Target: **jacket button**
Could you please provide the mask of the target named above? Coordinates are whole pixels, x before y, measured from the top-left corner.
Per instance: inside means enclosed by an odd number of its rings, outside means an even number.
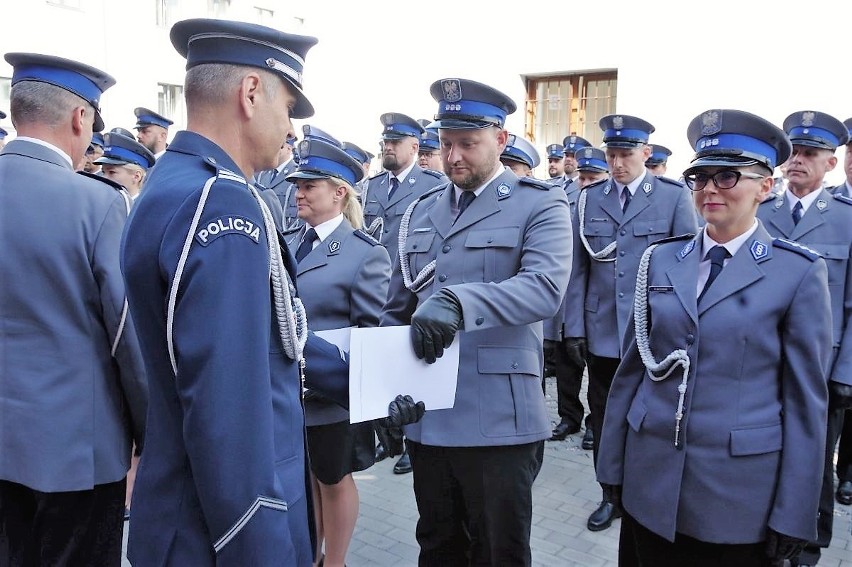
[[[412,249],[417,249],[418,245],[417,244],[413,244],[415,245],[412,245]]]
[[[489,237],[487,241],[487,243],[491,243],[493,242],[493,238],[491,237]]]
[[[626,230],[622,229],[619,234],[623,236],[626,235]]]
[[[619,292],[618,296],[619,298],[623,298],[625,294],[623,293],[625,292]]]
[[[626,252],[622,250],[623,251],[619,251],[619,255],[623,257],[624,255],[625,257]]]
[[[618,274],[619,277],[623,277],[624,276],[624,272],[622,271],[621,270]]]
[[[516,362],[514,362],[511,364],[511,368],[513,369],[517,369],[519,366],[520,365]]]
[[[695,339],[694,335],[690,333],[686,335],[686,341],[688,345],[692,345],[694,343],[694,339]]]
[[[447,280],[447,275],[445,274],[441,274],[438,279],[439,279],[440,282],[443,282]]]
[[[476,318],[475,323],[477,325],[481,325],[483,324],[485,320],[483,316],[482,318],[481,316]]]
[[[449,245],[444,245],[442,249],[442,252],[447,253],[453,248]]]

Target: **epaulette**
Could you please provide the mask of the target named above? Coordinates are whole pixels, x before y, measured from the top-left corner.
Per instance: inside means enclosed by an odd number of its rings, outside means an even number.
[[[530,177],[525,176],[519,178],[519,183],[523,185],[528,185],[540,190],[548,191],[552,189],[555,185],[550,184],[545,181]]]
[[[671,242],[676,242],[693,239],[696,235],[693,233],[687,233],[682,235],[672,236],[653,241],[651,244],[658,245],[665,244]]]
[[[849,205],[852,205],[852,198],[850,198],[843,194],[839,192],[838,193],[834,193],[834,199],[841,202],[845,203]]]
[[[663,182],[683,188],[685,187],[685,184],[681,182],[671,178],[669,178],[665,176],[657,176],[657,179]]]
[[[605,178],[600,180],[586,186],[583,190],[587,191],[590,189],[601,187],[609,183],[610,182],[610,178]]]
[[[382,244],[369,234],[362,229],[358,229],[354,231],[354,235],[368,243],[372,246],[379,246]]]
[[[802,256],[812,261],[814,261],[821,257],[819,253],[799,243],[785,239],[779,238],[775,238],[772,242],[774,246],[795,252]]]
[[[445,176],[445,174],[441,172],[435,170],[427,169],[423,168],[422,171],[427,174],[434,177],[439,179],[443,179]]]
[[[771,203],[773,202],[781,196],[777,193],[770,193],[769,196],[760,203],[762,205],[767,203]]]
[[[387,170],[383,170],[369,177],[368,180],[371,180],[387,174]]]
[[[433,195],[437,193],[441,193],[453,184],[450,182],[446,182],[433,187],[422,194],[417,200],[422,201],[428,197]]]
[[[85,177],[93,179],[108,185],[117,191],[121,191],[125,190],[124,186],[102,175],[95,174],[82,171],[78,171],[77,173]]]

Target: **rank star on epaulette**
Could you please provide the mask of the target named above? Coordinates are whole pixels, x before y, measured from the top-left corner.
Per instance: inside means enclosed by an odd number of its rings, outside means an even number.
[[[682,260],[690,253],[691,253],[695,246],[695,239],[691,240],[680,250],[679,255]]]
[[[329,252],[333,254],[338,252],[340,249],[341,244],[339,240],[333,240],[328,244],[328,248]]]
[[[755,240],[750,247],[751,256],[752,255],[754,260],[759,260],[767,256],[769,252],[768,246],[760,241]]]
[[[507,197],[511,194],[512,189],[509,185],[505,183],[501,183],[496,189],[497,195],[499,199]]]

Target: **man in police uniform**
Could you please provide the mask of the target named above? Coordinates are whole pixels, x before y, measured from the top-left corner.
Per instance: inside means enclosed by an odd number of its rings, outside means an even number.
[[[550,433],[540,382],[542,367],[542,320],[556,313],[569,277],[571,247],[570,212],[563,192],[545,182],[517,176],[499,163],[509,135],[503,127],[506,115],[517,109],[512,99],[487,85],[464,79],[442,79],[432,84],[430,92],[440,106],[436,116],[445,168],[452,181],[423,196],[404,217],[399,269],[394,270],[381,325],[410,324],[414,354],[432,364],[454,340],[461,340],[457,390],[454,408],[427,412],[421,423],[406,428],[414,474],[414,489],[420,516],[417,527],[421,565],[530,565],[531,488],[543,458],[543,441]]]
[[[137,121],[134,129],[137,129],[137,140],[150,151],[154,154],[155,159],[159,159],[164,153],[167,146],[168,128],[173,125],[173,121],[153,111],[143,107],[137,107],[134,111]]]
[[[609,178],[609,167],[606,161],[606,155],[604,151],[596,148],[589,147],[579,150],[576,155],[579,187],[581,190],[590,185]]]
[[[566,295],[564,336],[587,341],[589,382],[588,397],[596,460],[608,391],[621,355],[621,344],[631,309],[639,259],[647,246],[655,240],[697,231],[696,215],[688,193],[679,183],[652,175],[644,167],[651,150],[647,143],[654,126],[639,118],[625,115],[607,115],[600,120],[611,179],[587,187],[581,192],[574,215],[574,262],[572,276]],[[606,530],[621,511],[604,496],[600,506],[590,517],[587,526],[592,531]]]
[[[665,175],[667,168],[667,161],[672,152],[664,146],[656,144],[651,144],[651,153],[645,163],[646,168],[654,175],[659,176]]]
[[[100,70],[58,57],[13,52],[4,56],[13,69],[10,112],[19,136],[0,152],[0,235],[2,239],[0,301],[0,441],[0,565],[120,565],[126,477],[134,441],[141,451],[146,422],[147,388],[139,345],[128,311],[119,263],[119,245],[130,202],[118,186],[99,177],[74,173],[73,165],[82,159],[92,139],[92,131],[104,128],[98,105],[101,94],[116,81]]]
[[[81,165],[75,163],[75,169],[81,170],[87,173],[95,174],[100,173],[101,169],[100,166],[93,163],[102,156],[104,143],[103,135],[99,132],[94,132],[92,136],[91,141],[87,149]]]
[[[281,248],[269,210],[250,180],[255,172],[276,166],[281,141],[294,134],[290,119],[310,116],[314,110],[300,88],[305,55],[315,38],[286,34],[263,26],[222,20],[195,19],[178,22],[169,33],[174,46],[187,60],[186,93],[189,130],[178,133],[146,182],[145,195],[134,207],[122,245],[122,261],[132,311],[145,314],[137,324],[152,392],[147,446],[137,475],[127,557],[137,565],[310,565],[313,560],[313,522],[307,482],[299,364],[305,364],[306,385],[341,403],[346,403],[349,371],[336,348],[308,333],[302,305],[294,295],[294,261],[286,247]]]
[[[568,194],[569,190],[569,185],[575,182],[577,178],[577,161],[575,157],[576,152],[585,147],[589,147],[592,145],[587,140],[579,136],[571,135],[563,139],[563,162],[564,178],[563,187]]]
[[[817,540],[807,546],[800,559],[800,565],[815,565],[820,557],[820,547],[829,547],[832,534],[834,494],[834,452],[842,427],[844,410],[852,406],[852,200],[841,194],[832,195],[823,187],[825,175],[837,165],[836,148],[846,144],[849,137],[847,128],[837,119],[820,111],[806,110],[793,113],[785,119],[783,126],[793,145],[793,152],[787,162],[787,190],[780,195],[772,195],[759,206],[758,215],[771,235],[795,241],[815,251],[823,257],[828,267],[829,289],[831,297],[834,354],[832,366],[829,370],[829,405],[824,472],[821,490]]]
[[[429,127],[431,121],[423,119],[416,120],[425,130],[420,137],[418,155],[418,165],[423,169],[428,169],[443,173],[443,164],[440,149],[439,135],[437,129]]]
[[[267,170],[263,170],[255,175],[256,183],[261,186],[274,192],[278,199],[283,212],[283,228],[286,229],[298,220],[295,198],[295,186],[285,178],[296,169],[296,163],[294,159],[294,145],[296,140],[295,136],[286,138],[281,144],[276,166]]]
[[[538,166],[540,162],[540,158],[534,146],[527,140],[514,134],[509,134],[507,141],[506,146],[500,156],[500,160],[503,165],[511,170],[519,177],[533,177],[533,169]]]
[[[564,159],[563,146],[559,144],[551,144],[546,147],[546,151],[548,163],[548,173],[550,181],[556,185],[561,185],[565,182],[564,171]]]
[[[104,135],[104,154],[93,163],[101,166],[104,176],[125,188],[131,199],[135,200],[140,194],[148,169],[154,165],[155,161],[154,155],[144,146],[135,140],[120,134],[108,133]]]

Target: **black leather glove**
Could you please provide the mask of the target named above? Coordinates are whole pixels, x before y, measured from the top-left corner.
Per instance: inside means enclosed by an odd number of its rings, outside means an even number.
[[[587,354],[587,340],[583,337],[565,337],[563,340],[563,346],[573,360],[578,361],[585,361]]]
[[[614,505],[615,507],[620,508],[621,504],[622,486],[620,485],[602,484],[603,493],[605,499]]]
[[[457,297],[444,287],[424,301],[415,311],[411,320],[411,341],[416,356],[431,364],[443,355],[444,349],[450,346],[456,333],[462,324],[463,318],[462,307]]]
[[[852,386],[830,380],[828,384],[829,392],[829,409],[852,409]]]
[[[375,420],[374,424],[378,439],[390,457],[402,454],[404,450],[402,426],[415,423],[421,419],[425,413],[425,404],[421,401],[416,403],[410,395],[399,395],[388,405],[388,417]]]
[[[782,565],[785,559],[793,559],[798,557],[807,542],[801,539],[779,533],[768,527],[767,534],[765,552],[773,565]]]

